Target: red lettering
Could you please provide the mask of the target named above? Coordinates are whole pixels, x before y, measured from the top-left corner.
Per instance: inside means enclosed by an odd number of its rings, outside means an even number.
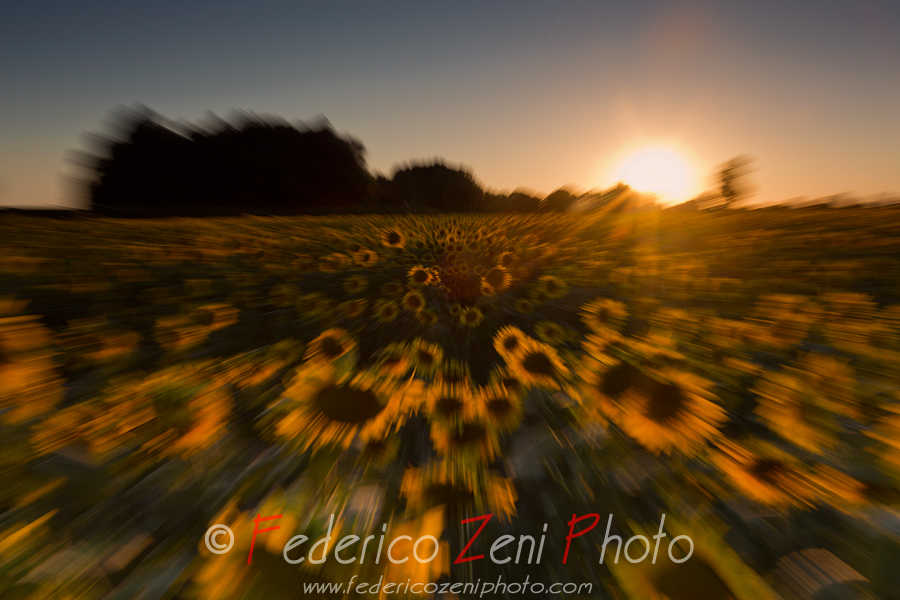
[[[266,517],[262,517],[258,514],[257,518],[253,520],[254,524],[254,529],[247,564],[251,564],[252,556],[255,544],[256,534],[276,530],[281,528],[278,525],[262,529],[258,529],[258,526],[261,521],[265,521],[282,518],[283,515],[278,515]]]
[[[484,558],[484,555],[472,556],[473,557],[462,558],[463,556],[468,550],[492,516],[492,512],[491,514],[484,515],[468,519],[461,521],[461,524],[464,524],[483,519],[482,524],[454,562],[456,564],[479,559]]]
[[[566,538],[567,542],[563,560],[564,565],[566,562],[571,540],[575,538],[583,535],[595,527],[600,519],[599,514],[595,513],[591,513],[581,517],[577,517],[574,513],[572,520],[568,523],[570,527],[570,531]],[[590,517],[594,518],[593,523],[588,527],[580,531],[576,534],[573,533],[575,524]]]

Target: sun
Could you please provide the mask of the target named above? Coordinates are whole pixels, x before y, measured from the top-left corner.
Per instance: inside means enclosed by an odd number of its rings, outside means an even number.
[[[683,155],[669,147],[659,146],[657,147],[646,147],[628,155],[613,169],[612,176],[613,181],[624,182],[636,190],[656,195],[661,202],[672,203],[687,200],[694,190],[695,184],[695,172]]]

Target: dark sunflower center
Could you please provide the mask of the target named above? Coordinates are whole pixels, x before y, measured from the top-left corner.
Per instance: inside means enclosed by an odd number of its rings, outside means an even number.
[[[536,352],[527,354],[522,362],[522,367],[530,373],[550,377],[556,376],[556,369],[549,357],[545,354],[541,352]]]
[[[460,398],[453,396],[441,396],[435,404],[435,409],[438,414],[444,417],[450,417],[459,413],[463,407],[463,403]]]
[[[428,280],[429,276],[428,272],[423,270],[417,270],[413,276],[413,280],[418,283],[424,283]]]
[[[401,241],[401,237],[399,233],[394,232],[390,232],[387,237],[387,239],[388,243],[393,245],[397,244]]]
[[[635,367],[627,363],[620,363],[604,374],[599,385],[599,391],[606,396],[616,398],[624,392],[636,384],[641,376],[641,372]]]
[[[215,317],[214,313],[210,310],[205,309],[198,312],[195,316],[195,321],[200,325],[205,327],[209,327],[214,323]]]
[[[513,409],[513,404],[508,399],[502,398],[491,398],[486,404],[488,411],[493,415],[499,417],[503,417],[511,413]]]
[[[345,385],[331,385],[324,388],[315,393],[312,400],[316,408],[323,414],[331,420],[346,423],[360,423],[370,420],[379,414],[384,408],[375,394],[370,391],[343,384]]]
[[[470,490],[449,484],[434,484],[427,487],[425,493],[426,502],[428,505],[437,504],[464,504],[474,499],[474,495]]]
[[[321,341],[320,348],[323,355],[330,359],[334,359],[339,357],[345,352],[344,346],[336,338],[327,337]]]
[[[430,367],[435,363],[434,356],[426,351],[420,350],[417,353],[418,362],[420,363],[425,367]]]
[[[512,351],[519,347],[519,342],[518,338],[514,336],[510,336],[503,340],[502,344],[503,348],[507,351]]]
[[[482,425],[475,423],[467,423],[461,429],[457,429],[450,437],[451,444],[456,447],[460,447],[479,442],[483,440],[487,435],[487,431]]]
[[[609,322],[609,312],[607,308],[602,308],[596,312],[596,317],[597,321],[601,323],[605,324]]]
[[[488,283],[493,287],[497,288],[502,287],[505,281],[504,272],[497,269],[493,269],[487,274],[485,278]]]
[[[694,556],[689,560],[680,564],[673,564],[664,570],[654,581],[654,587],[666,597],[672,600],[732,600],[736,598],[735,594],[708,563],[699,557]]]
[[[647,414],[648,418],[657,422],[662,423],[671,420],[679,414],[684,405],[684,397],[680,388],[676,385],[669,383],[665,383],[660,385],[650,393]]]
[[[520,381],[514,378],[508,377],[500,380],[500,383],[509,390],[517,390],[520,386]]]
[[[784,467],[782,463],[776,460],[770,459],[757,459],[748,470],[749,474],[758,480],[767,481],[773,480],[777,475],[783,471]]]
[[[422,303],[421,299],[416,296],[409,296],[406,300],[406,305],[413,309],[417,309],[422,307]]]

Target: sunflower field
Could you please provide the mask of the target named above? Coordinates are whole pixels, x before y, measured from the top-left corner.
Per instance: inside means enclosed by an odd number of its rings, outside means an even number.
[[[900,598],[895,570],[900,558],[900,207],[701,211],[655,210],[549,214],[269,217],[139,220],[92,218],[57,220],[11,215],[0,218],[0,596],[6,600],[136,598],[188,599],[354,597],[346,581],[521,582],[592,584],[546,597],[693,600]],[[325,536],[435,536],[437,560],[376,561],[351,546],[340,561],[333,543],[321,561],[288,562],[286,546],[295,534],[315,541]],[[660,548],[659,561],[600,560],[605,531],[623,538],[660,532],[691,537],[691,560],[680,562]],[[489,547],[502,536],[540,538],[537,562],[517,555]],[[228,553],[211,553],[203,535],[216,523],[231,527],[234,545]],[[571,520],[598,513],[597,528],[568,540]],[[478,597],[480,593],[416,593],[408,589],[377,597]],[[255,535],[254,518],[275,515],[279,528]],[[412,543],[396,545],[395,555],[412,555]],[[342,588],[308,588],[309,583],[341,583]],[[484,597],[515,596],[498,588]]]

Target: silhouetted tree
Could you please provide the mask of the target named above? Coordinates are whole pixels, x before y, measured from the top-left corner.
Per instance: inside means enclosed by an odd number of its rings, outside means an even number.
[[[539,210],[550,212],[563,212],[567,210],[577,198],[571,192],[564,188],[560,188],[549,195],[540,203]]]
[[[93,178],[90,188],[91,205],[94,211],[119,214],[221,214],[320,211],[368,202],[373,195],[374,183],[365,166],[364,147],[355,139],[338,136],[327,121],[322,120],[312,126],[293,126],[282,120],[240,113],[233,124],[213,116],[212,128],[203,129],[190,124],[174,125],[147,109],[122,113],[117,122],[118,135],[97,138],[95,155],[86,159]]]
[[[440,162],[426,165],[417,165],[401,169],[396,171],[387,187],[386,195],[392,203],[401,205],[412,210],[429,209],[441,212],[479,212],[485,210],[484,192],[475,180],[470,170],[451,168]]]
[[[753,188],[748,176],[755,170],[755,159],[748,155],[742,154],[733,158],[724,164],[719,173],[719,180],[721,187],[721,196],[726,206],[743,199],[752,194]]]

